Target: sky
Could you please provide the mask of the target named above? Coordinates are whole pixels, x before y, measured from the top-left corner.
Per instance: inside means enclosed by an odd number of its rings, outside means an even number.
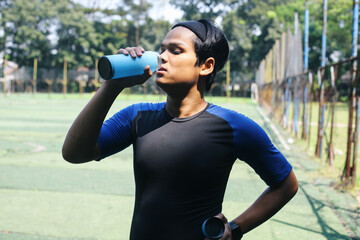
[[[182,17],[182,11],[170,5],[168,0],[154,0],[150,3],[154,6],[150,9],[149,14],[152,19],[156,19],[158,20],[160,19],[167,20],[172,23],[174,23],[176,19],[178,19]],[[75,0],[73,1],[89,7],[100,7],[106,9],[110,9],[116,7],[120,4],[121,0]]]
[[[156,0],[158,1],[153,1],[153,8],[149,13],[151,18],[156,19],[162,19],[167,20],[170,22],[174,23],[176,19],[177,19],[181,18],[183,14],[181,10],[177,9],[169,4],[167,0]]]

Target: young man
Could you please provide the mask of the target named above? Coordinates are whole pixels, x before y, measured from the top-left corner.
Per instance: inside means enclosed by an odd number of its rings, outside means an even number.
[[[225,233],[221,239],[240,239],[242,235],[264,222],[276,213],[295,195],[298,185],[291,166],[280,152],[275,148],[262,128],[245,116],[206,102],[203,93],[210,88],[216,74],[226,63],[229,53],[229,47],[225,35],[216,25],[206,19],[179,23],[175,25],[162,42],[161,52],[162,64],[156,75],[156,83],[168,94],[166,103],[153,104],[149,103],[135,104],[120,111],[104,123],[103,122],[114,100],[124,88],[143,83],[153,74],[147,65],[142,76],[105,81],[101,87],[75,120],[68,133],[63,146],[63,158],[72,163],[82,163],[94,160],[99,160],[116,153],[132,144],[134,151],[134,170],[136,186],[135,205],[130,236],[134,240],[154,239],[161,240],[197,240],[204,239],[201,228],[203,223],[207,218],[215,216],[224,221]],[[222,203],[229,174],[236,159],[241,159],[249,164],[269,186],[257,200],[244,212],[229,223],[222,213]],[[129,48],[118,50],[118,54],[129,54],[133,57],[141,56],[144,51],[141,47]]]

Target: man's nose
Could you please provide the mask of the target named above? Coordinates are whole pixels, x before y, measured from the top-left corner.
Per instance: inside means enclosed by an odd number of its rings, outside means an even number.
[[[168,62],[167,61],[167,53],[166,55],[167,50],[163,52],[160,54],[160,55],[162,63]]]

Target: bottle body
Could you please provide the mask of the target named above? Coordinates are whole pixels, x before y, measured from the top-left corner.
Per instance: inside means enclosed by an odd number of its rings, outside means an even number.
[[[159,53],[151,51],[145,51],[141,57],[134,58],[129,55],[119,54],[111,55],[107,55],[100,58],[98,64],[98,68],[99,74],[103,79],[108,80],[115,79],[132,76],[142,75],[146,66],[149,65],[152,72],[154,72],[158,69],[161,64],[161,59]]]

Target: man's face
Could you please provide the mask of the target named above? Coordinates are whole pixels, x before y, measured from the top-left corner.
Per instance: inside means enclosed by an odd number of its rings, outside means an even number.
[[[189,29],[179,26],[169,32],[162,43],[161,50],[162,63],[161,67],[157,72],[156,84],[165,90],[172,86],[183,87],[188,89],[197,85],[200,70],[200,66],[196,66],[197,57],[195,52],[194,41],[196,39],[196,35]]]

